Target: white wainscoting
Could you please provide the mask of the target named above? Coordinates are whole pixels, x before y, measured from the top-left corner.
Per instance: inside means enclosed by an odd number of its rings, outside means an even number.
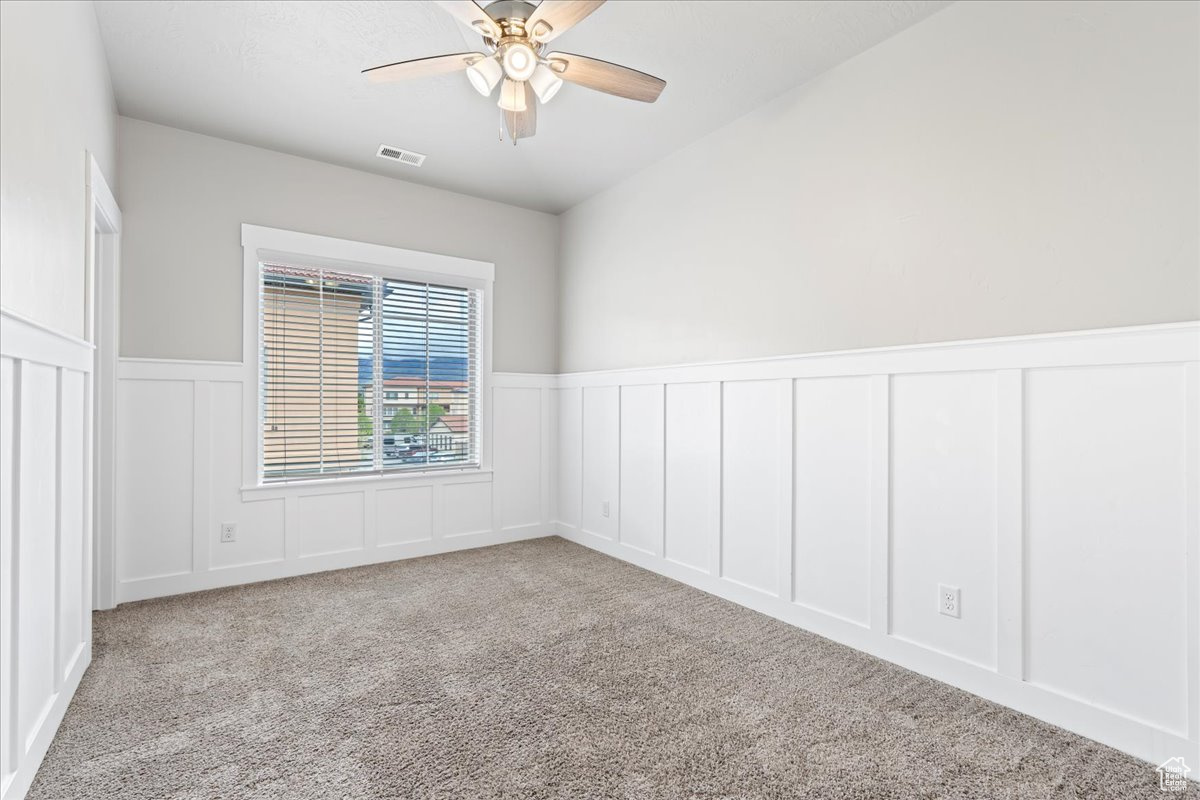
[[[553,376],[496,374],[489,392],[491,471],[243,490],[243,372],[240,364],[127,359],[120,364],[118,478],[118,601],[125,601],[492,544],[555,533],[1156,762],[1179,754],[1200,764],[1200,323],[893,348],[728,363]],[[937,613],[938,583],[962,589],[961,619]],[[236,543],[219,542],[221,522],[238,523]]]
[[[923,673],[1157,763],[1175,755],[1200,765],[1200,447],[1198,371],[1200,323],[881,349],[740,362],[559,376],[556,393],[559,458],[556,531],[575,541]],[[961,618],[940,615],[937,591],[940,582],[961,588]]]
[[[93,349],[90,344],[44,328],[0,310],[0,654],[0,799],[22,797],[29,786],[91,658],[91,442]]]
[[[119,366],[117,476],[117,603],[500,543],[551,534],[554,454],[552,403],[553,376],[495,373],[490,383],[492,424],[485,426],[485,458],[491,466],[479,472],[453,472],[382,479],[346,479],[245,490],[254,479],[242,476],[245,426],[254,422],[243,419],[244,371],[240,363],[122,359]],[[236,542],[220,542],[221,524],[237,524]]]

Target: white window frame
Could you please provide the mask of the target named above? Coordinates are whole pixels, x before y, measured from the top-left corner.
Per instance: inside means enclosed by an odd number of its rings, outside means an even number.
[[[347,484],[387,484],[429,480],[435,477],[492,472],[491,439],[492,327],[493,263],[248,224],[242,224],[243,269],[243,419],[251,422],[244,431],[242,492],[268,492],[273,494],[290,487],[339,486]],[[435,283],[480,290],[478,415],[480,430],[478,466],[429,470],[410,470],[368,475],[352,473],[264,482],[262,466],[263,441],[259,314],[261,264],[265,261],[314,268],[324,268],[376,275],[389,279]]]

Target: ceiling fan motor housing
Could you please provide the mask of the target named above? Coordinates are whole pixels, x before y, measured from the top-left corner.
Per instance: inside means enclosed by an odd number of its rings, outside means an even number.
[[[523,30],[524,23],[534,12],[536,6],[523,0],[498,0],[487,5],[484,9],[488,16],[503,26],[505,21],[519,21]]]
[[[498,42],[489,36],[484,36],[485,42],[492,47],[500,46],[510,39],[517,39],[536,47],[536,43],[529,39],[530,33],[526,31],[525,23],[536,9],[534,5],[522,0],[498,0],[484,9],[488,16],[498,24],[503,34]]]

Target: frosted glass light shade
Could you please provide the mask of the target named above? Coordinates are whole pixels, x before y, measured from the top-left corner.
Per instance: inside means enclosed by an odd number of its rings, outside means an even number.
[[[528,80],[538,66],[536,57],[532,49],[526,45],[518,43],[509,45],[505,48],[502,59],[504,71],[508,78],[515,81],[523,81]]]
[[[539,65],[529,79],[530,85],[542,103],[547,103],[552,99],[562,86],[563,80],[545,65]]]
[[[489,96],[503,75],[503,69],[495,57],[487,57],[479,60],[467,68],[467,76],[474,88],[483,96]]]
[[[526,110],[525,87],[524,83],[505,79],[502,85],[498,105],[502,110],[514,112],[522,112]]]

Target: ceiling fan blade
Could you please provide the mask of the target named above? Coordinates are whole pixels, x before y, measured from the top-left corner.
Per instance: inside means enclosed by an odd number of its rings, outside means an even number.
[[[557,37],[585,18],[603,4],[606,0],[543,0],[525,23],[525,31],[536,41],[547,42]]]
[[[363,74],[372,82],[387,82],[404,80],[464,70],[478,59],[486,57],[481,53],[461,53],[457,54],[429,57],[393,63],[363,70]]]
[[[545,57],[550,63],[550,68],[563,79],[591,89],[634,100],[651,103],[656,101],[666,84],[664,80],[633,69],[597,59],[565,53],[551,53]]]
[[[503,111],[505,124],[511,139],[515,142],[521,138],[528,138],[534,136],[536,132],[536,114],[537,100],[534,92],[527,82],[521,84],[525,91],[525,110],[519,112]]]
[[[438,0],[437,5],[464,24],[482,35],[488,36],[494,39],[498,39],[502,36],[502,32],[498,24],[473,0]]]

